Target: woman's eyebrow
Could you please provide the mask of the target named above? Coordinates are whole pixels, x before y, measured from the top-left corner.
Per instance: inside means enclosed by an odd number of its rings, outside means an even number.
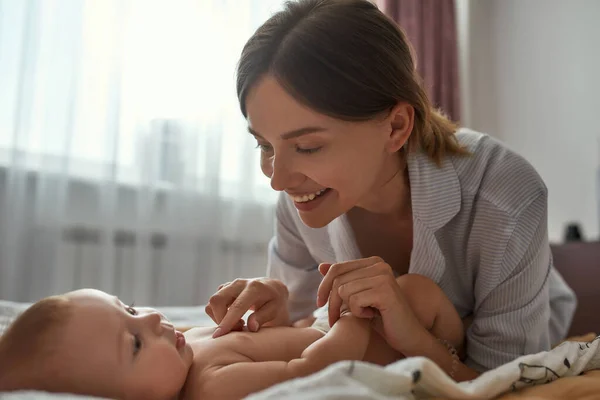
[[[304,135],[313,133],[326,131],[327,129],[322,127],[316,126],[309,126],[287,132],[280,135],[282,139],[286,140],[299,137]],[[248,131],[254,136],[260,138],[264,137],[257,132],[248,126]]]

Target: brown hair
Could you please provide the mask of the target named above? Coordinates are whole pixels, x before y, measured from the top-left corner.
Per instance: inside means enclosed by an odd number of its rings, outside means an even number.
[[[391,110],[397,103],[403,101],[409,103],[415,110],[414,128],[408,142],[409,149],[420,148],[433,160],[439,164],[445,154],[467,154],[455,137],[456,125],[431,105],[415,67],[409,43],[401,29],[368,0],[300,0],[287,2],[283,10],[275,14],[260,27],[248,41],[243,49],[238,66],[237,81],[237,92],[242,114],[247,117],[245,101],[249,91],[265,74],[270,74],[298,101],[318,112],[339,119],[351,121],[361,121],[371,119]]]
[[[50,381],[57,378],[53,359],[61,345],[60,340],[62,327],[64,327],[70,314],[69,300],[63,296],[53,296],[41,300],[30,307],[16,319],[0,339],[0,391],[8,391],[28,389],[35,390],[51,390],[55,384]]]

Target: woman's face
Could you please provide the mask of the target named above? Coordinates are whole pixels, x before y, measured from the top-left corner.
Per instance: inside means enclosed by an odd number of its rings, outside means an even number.
[[[247,117],[250,133],[256,137],[261,153],[261,168],[265,175],[270,178],[273,189],[285,192],[292,198],[302,220],[308,227],[319,228],[358,205],[368,208],[377,201],[377,195],[385,184],[399,168],[399,158],[397,152],[408,136],[399,141],[393,126],[394,118],[385,116],[365,122],[349,122],[336,119],[318,113],[300,104],[283,89],[273,77],[266,76],[250,91],[246,101]]]

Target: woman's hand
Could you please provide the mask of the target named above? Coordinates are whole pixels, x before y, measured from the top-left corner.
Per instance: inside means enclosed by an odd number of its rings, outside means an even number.
[[[329,322],[331,326],[339,319],[343,306],[348,308],[354,316],[365,318],[381,317],[376,319],[376,328],[385,338],[389,345],[401,352],[412,345],[412,341],[424,330],[402,293],[390,266],[378,257],[372,257],[336,264],[321,264],[318,269],[324,277],[318,290],[317,305],[322,308],[329,300]]]
[[[242,316],[249,310],[255,311],[248,317],[248,329],[255,332],[265,325],[289,325],[289,315],[287,309],[288,291],[286,286],[281,281],[268,278],[258,278],[254,279],[237,279],[219,286],[218,291],[210,299],[205,311],[219,327],[215,331],[213,337],[219,337],[243,326]]]

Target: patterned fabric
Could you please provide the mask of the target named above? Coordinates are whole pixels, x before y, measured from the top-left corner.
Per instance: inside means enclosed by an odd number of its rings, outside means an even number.
[[[553,267],[547,232],[547,190],[541,178],[529,163],[489,136],[467,130],[457,132],[458,140],[471,151],[471,156],[446,158],[439,168],[421,152],[409,154],[408,163],[413,211],[413,244],[409,272],[427,276],[439,285],[450,299],[462,317],[473,314],[474,320],[467,332],[468,354],[466,364],[479,371],[491,369],[523,355],[546,350],[566,336],[576,305],[576,296]],[[277,206],[276,234],[270,244],[268,275],[286,282],[290,291],[290,313],[294,319],[309,315],[315,308],[316,291],[321,280],[317,267],[319,263],[345,261],[362,258],[345,214],[334,220],[326,228],[314,229],[304,226],[288,196],[282,195]]]
[[[357,361],[345,361],[336,363],[321,371],[310,376],[282,383],[247,398],[247,400],[262,400],[275,399],[298,400],[304,399],[323,400],[345,399],[396,400],[454,399],[471,400],[502,400],[506,396],[497,396],[535,386],[550,384],[547,388],[537,388],[533,389],[547,389],[553,386],[552,395],[535,395],[532,390],[518,399],[588,399],[597,397],[596,386],[589,383],[590,378],[578,377],[582,372],[600,369],[600,337],[590,342],[566,342],[551,351],[524,356],[479,376],[475,380],[457,383],[448,377],[434,362],[422,357],[414,357],[401,360],[384,367]],[[580,380],[579,385],[572,380],[562,380],[565,376]],[[592,386],[584,391],[577,390],[582,385]]]

